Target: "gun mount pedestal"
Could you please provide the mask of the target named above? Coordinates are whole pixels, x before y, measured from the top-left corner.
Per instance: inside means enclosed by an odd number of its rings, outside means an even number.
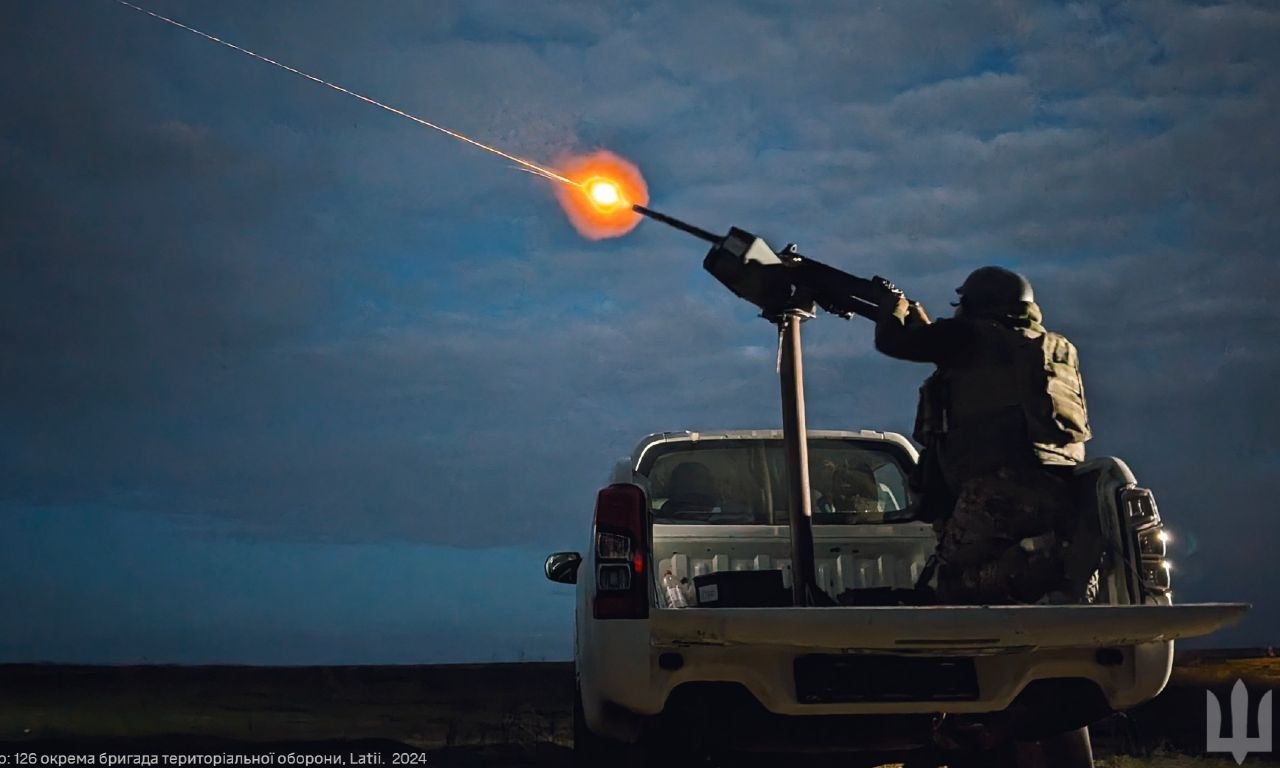
[[[813,312],[797,308],[790,308],[768,318],[777,325],[779,332],[779,373],[781,388],[782,418],[789,490],[789,521],[791,533],[792,589],[794,606],[816,605],[816,580],[808,458],[801,333],[802,322],[814,316]]]

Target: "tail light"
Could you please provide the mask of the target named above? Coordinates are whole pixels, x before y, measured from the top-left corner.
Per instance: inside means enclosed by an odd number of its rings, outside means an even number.
[[[1121,501],[1129,524],[1133,530],[1146,530],[1152,527],[1161,527],[1161,519],[1152,492],[1148,489],[1130,486],[1121,490]]]
[[[1152,592],[1161,593],[1168,592],[1171,588],[1170,564],[1166,561],[1153,561],[1143,560],[1142,565],[1141,577],[1145,588]]]
[[[1163,559],[1167,553],[1166,543],[1168,539],[1166,532],[1160,527],[1138,532],[1139,551],[1142,559]]]
[[[1170,565],[1166,559],[1166,544],[1168,540],[1152,492],[1146,488],[1128,487],[1120,491],[1121,505],[1135,544],[1134,550],[1138,556],[1138,574],[1144,591],[1150,594],[1166,594],[1171,590]]]
[[[597,570],[593,612],[595,619],[643,619],[648,617],[650,600],[647,543],[647,502],[643,490],[636,485],[621,483],[609,486],[599,491],[596,505],[594,531],[594,560]]]

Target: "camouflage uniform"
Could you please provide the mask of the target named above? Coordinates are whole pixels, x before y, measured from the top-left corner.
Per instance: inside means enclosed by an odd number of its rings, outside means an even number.
[[[882,304],[876,331],[876,347],[882,352],[898,359],[934,363],[939,368],[924,385],[914,436],[925,448],[913,483],[921,519],[932,520],[938,533],[938,600],[952,604],[1035,602],[1050,592],[1065,588],[1061,546],[1076,528],[1066,480],[1073,465],[1084,458],[1083,443],[1032,442],[1015,363],[1018,344],[1045,334],[1038,306],[1024,301],[1013,314],[958,311],[956,317],[930,323],[918,307],[895,298]]]
[[[1050,591],[1066,591],[1058,549],[1073,529],[1071,507],[1066,502],[1066,482],[1041,472],[1016,472],[1003,468],[993,474],[971,479],[962,484],[953,512],[935,525],[940,537],[936,552],[939,562],[938,600],[948,603],[1034,602]]]

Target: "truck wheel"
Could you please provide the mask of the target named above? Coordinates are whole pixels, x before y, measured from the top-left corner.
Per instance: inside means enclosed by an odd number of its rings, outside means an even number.
[[[1094,764],[1088,728],[1083,727],[1051,736],[1038,741],[1010,742],[990,750],[973,750],[956,753],[941,760],[950,768],[1094,768]]]
[[[638,745],[627,744],[600,736],[590,731],[585,721],[580,688],[575,694],[574,718],[573,765],[577,768],[596,768],[600,766],[616,766],[620,768],[629,768],[641,766],[642,756]]]
[[[1020,760],[1014,744],[1010,743],[1002,746],[987,750],[967,750],[951,754],[943,759],[943,763],[949,768],[1032,768],[1024,765]]]
[[[1087,726],[1052,736],[1030,744],[1019,745],[1019,768],[1094,768],[1094,762],[1089,731]],[[1025,747],[1032,747],[1027,752],[1031,753],[1028,760],[1022,760]]]

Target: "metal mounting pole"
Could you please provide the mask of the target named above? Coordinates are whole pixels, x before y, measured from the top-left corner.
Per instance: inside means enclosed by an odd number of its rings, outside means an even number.
[[[780,361],[779,372],[781,387],[784,443],[789,484],[793,605],[804,606],[812,604],[816,582],[806,427],[801,336],[801,323],[813,314],[791,308],[779,315],[776,321],[780,332]]]

